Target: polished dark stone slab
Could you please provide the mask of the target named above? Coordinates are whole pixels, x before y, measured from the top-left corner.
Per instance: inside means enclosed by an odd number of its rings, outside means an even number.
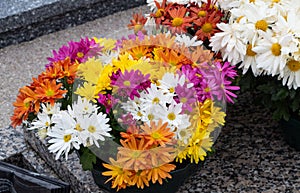
[[[146,0],[113,0],[109,1],[105,0],[11,0],[9,1],[0,1],[0,49],[8,45],[31,40],[37,37],[84,23],[120,11],[146,4]]]

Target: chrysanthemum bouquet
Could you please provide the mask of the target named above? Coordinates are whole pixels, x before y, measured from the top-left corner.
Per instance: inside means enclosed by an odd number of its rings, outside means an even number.
[[[242,69],[241,84],[242,88],[248,88],[260,90],[263,103],[274,112],[274,119],[284,119],[288,120],[292,114],[298,117],[300,106],[300,94],[298,88],[300,85],[300,54],[299,50],[300,42],[300,29],[298,19],[300,15],[300,1],[294,0],[282,0],[278,1],[270,0],[257,0],[253,1],[249,0],[230,0],[219,3],[222,9],[229,11],[229,23],[221,23],[217,25],[221,32],[217,33],[210,39],[212,50],[221,53],[223,58]]]
[[[14,114],[11,118],[13,127],[19,125],[23,122],[29,130],[37,131],[42,138],[47,141],[49,152],[56,154],[56,160],[63,156],[67,159],[69,153],[73,150],[78,150],[83,169],[91,169],[102,162],[107,171],[102,173],[112,184],[112,188],[122,189],[131,186],[143,188],[157,182],[161,184],[168,178],[172,178],[171,171],[175,170],[177,165],[186,160],[193,163],[198,163],[204,159],[217,137],[221,127],[225,122],[225,102],[231,102],[234,95],[231,91],[239,88],[231,85],[232,79],[237,75],[235,70],[228,63],[213,59],[213,54],[208,50],[204,50],[196,40],[193,45],[186,44],[182,39],[167,33],[159,33],[155,31],[154,35],[144,35],[141,31],[118,40],[106,38],[86,38],[76,42],[71,41],[57,51],[53,51],[53,57],[47,58],[50,62],[45,69],[30,85],[22,87],[16,100]]]

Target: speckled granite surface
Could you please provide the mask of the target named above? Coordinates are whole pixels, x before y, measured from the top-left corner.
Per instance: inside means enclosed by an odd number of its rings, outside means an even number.
[[[230,193],[235,192],[240,193],[300,193],[300,152],[295,150],[287,145],[284,139],[282,130],[278,129],[278,125],[274,122],[270,120],[270,113],[259,107],[254,106],[252,102],[253,96],[249,93],[240,97],[237,104],[228,108],[227,124],[223,129],[219,138],[215,146],[216,153],[207,159],[202,168],[195,173],[192,177],[188,179],[177,193],[198,193],[202,192],[217,193]],[[38,38],[32,41],[0,49],[0,88],[1,92],[0,99],[0,156],[2,159],[8,156],[15,155],[19,156],[21,151],[25,156],[27,149],[20,131],[4,129],[9,125],[9,117],[12,112],[12,103],[17,93],[17,89],[31,81],[31,77],[40,73],[46,63],[46,59],[51,53],[51,49],[57,49],[71,39],[75,40],[82,36],[98,36],[115,30],[125,26],[131,17],[132,12],[138,12],[140,9],[149,10],[145,6],[122,12],[89,22],[82,25]],[[89,172],[82,172],[77,156],[72,154],[71,159],[76,162],[72,171],[79,179],[86,178],[85,183],[80,185],[89,188],[96,188],[95,192],[102,192],[94,185]],[[56,173],[62,174],[65,171],[57,169]],[[39,160],[34,154],[34,159]],[[71,183],[71,178],[66,180]],[[66,169],[70,166],[64,166]]]
[[[0,3],[0,48],[4,47],[8,45],[30,40],[40,36],[81,24],[116,12],[139,6],[147,2],[143,0],[67,0],[2,0]]]

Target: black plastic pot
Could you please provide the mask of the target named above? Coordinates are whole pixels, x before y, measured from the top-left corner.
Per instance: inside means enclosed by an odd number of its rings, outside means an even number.
[[[4,162],[0,162],[0,193],[70,193],[70,187],[67,183],[35,173],[18,167]]]
[[[117,192],[120,193],[175,193],[186,179],[194,173],[201,164],[193,164],[185,162],[186,163],[182,163],[181,168],[170,172],[172,179],[168,179],[166,182],[165,180],[161,186],[159,183],[151,184],[151,182],[149,187],[144,187],[144,189],[140,189],[134,186],[128,187],[126,189],[122,189]],[[102,173],[103,172],[108,170],[103,167],[99,166],[99,167],[93,169],[92,172],[94,179],[95,182],[99,187],[108,191],[111,193],[116,193],[116,189],[112,189],[111,186],[111,181],[105,184],[105,181],[110,178],[109,177],[103,176]]]
[[[292,147],[300,151],[300,121],[294,118],[290,118],[288,121],[282,120],[280,122],[281,126],[283,129],[284,135],[285,133],[285,138],[288,144]]]

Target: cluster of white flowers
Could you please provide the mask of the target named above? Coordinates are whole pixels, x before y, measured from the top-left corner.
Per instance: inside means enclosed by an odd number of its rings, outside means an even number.
[[[265,75],[278,76],[278,79],[283,79],[283,84],[295,89],[300,87],[300,26],[297,19],[300,18],[300,0],[282,0],[278,1],[270,0],[221,0],[219,4],[221,8],[230,12],[229,23],[221,23],[217,25],[221,32],[215,34],[211,39],[210,45],[213,51],[221,51],[224,61],[226,59],[234,65],[239,64],[245,74],[251,66],[254,76],[263,74]]]
[[[141,121],[150,125],[150,121],[158,122],[160,120],[164,123],[168,123],[168,127],[176,134],[175,138],[181,140],[186,143],[191,136],[186,134],[193,132],[188,132],[189,129],[191,129],[190,116],[193,109],[196,105],[196,98],[195,94],[192,89],[194,83],[187,83],[188,81],[185,75],[181,75],[170,73],[165,73],[161,80],[159,81],[160,85],[158,86],[152,82],[151,85],[147,90],[142,92],[139,98],[137,97],[133,100],[129,100],[125,103],[122,104],[122,108],[132,115],[133,118],[138,121]],[[183,98],[177,95],[176,91],[177,91],[178,86],[181,88],[190,89],[191,95],[187,98]],[[175,101],[174,98],[178,98],[178,101]],[[184,92],[184,89],[178,92]]]
[[[32,122],[32,127],[28,128],[31,130],[34,129],[38,129],[41,137],[48,137],[49,143],[51,144],[48,148],[51,153],[56,153],[55,159],[59,159],[59,157],[64,153],[67,160],[69,151],[74,147],[75,149],[79,149],[81,144],[84,146],[89,146],[95,144],[98,148],[99,146],[98,140],[103,141],[105,140],[104,136],[110,137],[109,131],[112,131],[108,123],[109,119],[105,116],[107,115],[102,113],[97,113],[98,108],[87,100],[79,97],[77,101],[73,103],[72,107],[68,105],[68,110],[60,110],[60,106],[56,104],[52,107],[51,105],[47,104],[42,104],[42,112],[38,113],[37,119]]]

